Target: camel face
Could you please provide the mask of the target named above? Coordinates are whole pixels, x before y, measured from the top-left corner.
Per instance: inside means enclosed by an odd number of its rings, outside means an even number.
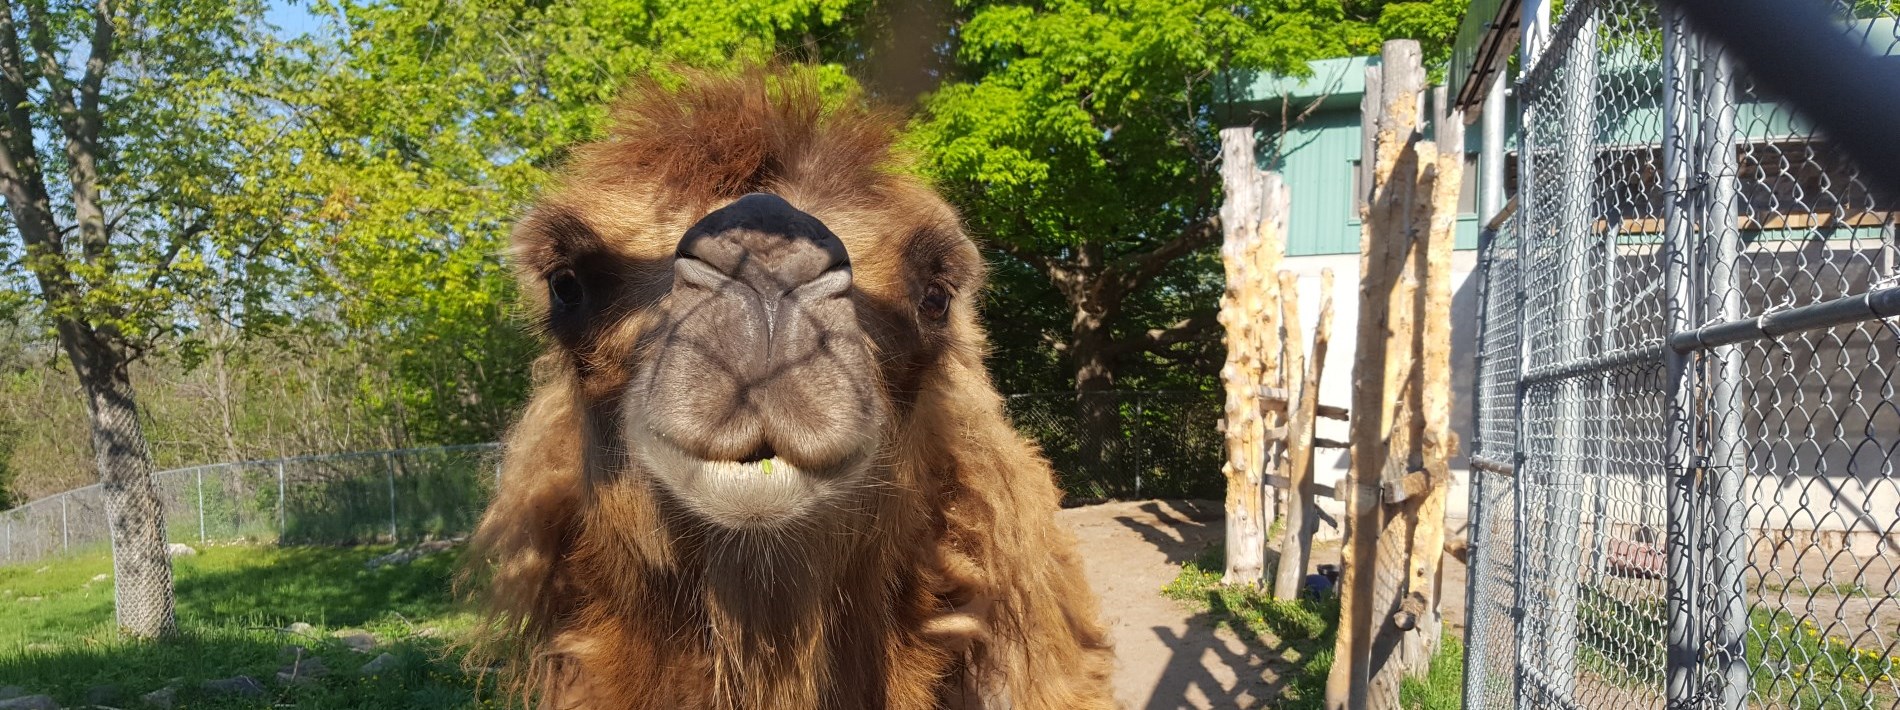
[[[769,527],[790,521],[865,484],[890,416],[889,396],[880,390],[875,345],[860,318],[850,254],[842,240],[820,221],[775,195],[753,192],[707,214],[685,231],[672,262],[672,290],[659,304],[624,398],[624,436],[641,469],[685,506],[711,522],[735,528]]]
[[[970,348],[978,329],[961,295],[981,288],[982,257],[942,200],[909,186],[838,189],[797,176],[753,181],[746,192],[681,199],[675,192],[598,190],[560,192],[527,217],[517,230],[515,253],[545,329],[572,364],[586,418],[588,481],[601,491],[644,488],[662,508],[733,531],[814,531],[813,516],[858,527],[844,518],[871,516],[879,496],[905,484],[889,470],[910,403],[947,351]]]

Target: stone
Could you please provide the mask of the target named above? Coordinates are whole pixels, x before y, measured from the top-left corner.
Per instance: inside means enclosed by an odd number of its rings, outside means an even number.
[[[174,707],[176,693],[176,689],[172,687],[167,687],[144,694],[141,698],[146,705],[167,710]]]
[[[329,670],[320,657],[305,656],[290,663],[279,670],[276,675],[277,681],[281,684],[302,684],[315,681],[328,675]]]
[[[426,542],[371,559],[365,563],[366,569],[374,570],[385,566],[407,564],[424,557],[449,550],[456,546],[462,539],[453,539],[437,540]]]
[[[171,558],[187,557],[196,555],[197,551],[188,545],[181,543],[169,543],[166,548],[167,554]]]
[[[43,695],[32,695],[30,696],[22,696],[6,700],[0,701],[0,710],[59,710],[60,707],[51,696]]]
[[[354,651],[361,653],[366,653],[377,646],[377,640],[372,634],[359,630],[348,629],[337,631],[334,635],[342,644]]]
[[[101,684],[90,687],[85,694],[85,704],[95,706],[108,706],[116,704],[121,695],[120,687],[110,684]]]
[[[290,633],[306,635],[313,635],[316,631],[315,627],[305,622],[294,622],[284,629]]]
[[[109,573],[101,573],[91,578],[90,583],[97,583],[106,581],[111,578]]]
[[[26,691],[22,686],[0,686],[0,700],[7,700],[27,695]]]
[[[375,675],[392,669],[399,664],[399,660],[390,653],[383,653],[359,668],[359,675]]]
[[[244,697],[259,697],[264,695],[266,691],[263,685],[256,680],[248,676],[238,676],[230,678],[204,681],[200,687],[207,692],[216,695],[232,695]]]

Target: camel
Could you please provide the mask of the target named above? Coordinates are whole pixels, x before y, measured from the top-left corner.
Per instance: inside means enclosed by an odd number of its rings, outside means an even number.
[[[1010,424],[982,362],[988,345],[975,308],[986,268],[955,211],[912,171],[894,144],[898,115],[819,94],[811,71],[779,68],[635,83],[612,110],[606,138],[574,148],[557,178],[514,228],[510,254],[528,311],[550,345],[536,362],[531,400],[506,439],[503,481],[475,534],[465,583],[488,620],[470,663],[496,669],[529,706],[576,709],[977,708],[1109,708],[1113,655],[1071,536],[1054,521],[1061,497],[1049,464]]]

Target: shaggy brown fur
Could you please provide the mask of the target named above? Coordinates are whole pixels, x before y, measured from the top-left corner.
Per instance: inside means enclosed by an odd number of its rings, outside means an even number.
[[[983,280],[981,258],[948,205],[909,173],[892,149],[895,119],[854,105],[827,107],[803,71],[753,72],[733,77],[691,76],[680,89],[638,84],[616,109],[607,139],[577,148],[563,176],[515,230],[513,255],[531,311],[543,321],[554,345],[537,363],[535,396],[508,441],[503,485],[476,534],[472,583],[495,632],[472,662],[505,662],[516,686],[543,708],[1103,708],[1113,706],[1108,677],[1114,662],[1071,537],[1053,521],[1060,495],[1047,462],[1012,429],[982,364],[987,342],[972,307]],[[680,236],[704,215],[750,192],[772,192],[825,224],[849,249],[856,323],[868,337],[870,371],[850,373],[883,413],[874,461],[858,486],[793,523],[764,530],[738,530],[707,519],[656,484],[622,434],[629,390],[642,363],[663,354],[652,313],[669,297]],[[580,322],[549,317],[549,277],[572,268],[595,302]],[[917,305],[935,283],[953,296],[947,317],[928,318]]]

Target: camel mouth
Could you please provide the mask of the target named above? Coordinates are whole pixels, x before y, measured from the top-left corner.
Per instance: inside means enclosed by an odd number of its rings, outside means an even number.
[[[849,462],[821,470],[810,470],[794,464],[765,447],[739,460],[706,459],[692,454],[648,430],[635,449],[641,464],[653,481],[697,516],[715,524],[734,529],[771,530],[813,513],[841,479],[849,477],[857,467]]]

